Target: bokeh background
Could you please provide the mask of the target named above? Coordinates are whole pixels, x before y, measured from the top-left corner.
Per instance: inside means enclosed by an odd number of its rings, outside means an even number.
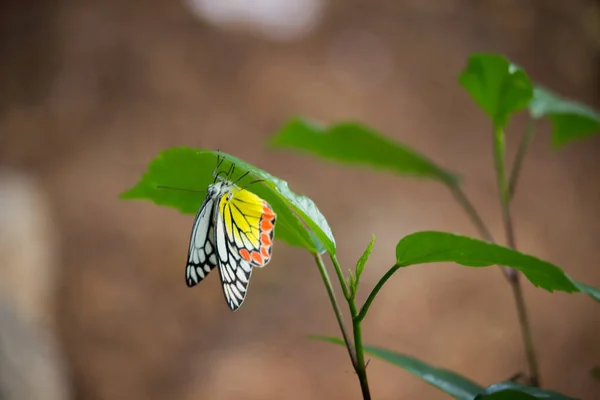
[[[528,71],[533,80],[561,94],[600,108],[600,1],[450,0],[307,0],[69,1],[5,0],[0,7],[0,393],[10,399],[359,399],[361,393],[343,348],[306,340],[306,334],[339,334],[316,268],[307,252],[276,242],[272,263],[254,275],[250,295],[239,313],[228,312],[216,275],[191,290],[184,285],[184,265],[193,217],[143,201],[118,201],[118,194],[133,185],[159,150],[180,145],[224,150],[289,181],[291,188],[314,199],[333,228],[344,270],[351,267],[374,233],[378,239],[362,281],[361,298],[393,262],[395,244],[405,234],[425,228],[473,235],[477,234],[445,188],[438,184],[328,164],[294,152],[269,150],[266,143],[290,116],[303,115],[325,122],[357,119],[411,146],[465,177],[466,189],[497,238],[503,237],[491,161],[491,136],[487,120],[455,81],[470,52],[501,52]],[[473,270],[443,263],[401,270],[382,291],[365,322],[364,341],[411,354],[440,367],[452,369],[486,386],[526,369],[511,291],[496,268]],[[562,266],[573,278],[600,287],[600,200],[599,169],[600,137],[577,142],[559,151],[550,149],[548,124],[543,124],[532,146],[513,207],[519,248]],[[550,294],[524,283],[545,386],[587,399],[600,398],[600,385],[588,372],[600,362],[600,314],[598,305],[584,295]],[[367,367],[374,399],[444,399],[448,397],[405,372],[375,359]],[[525,122],[517,118],[509,131],[509,149],[512,156]]]

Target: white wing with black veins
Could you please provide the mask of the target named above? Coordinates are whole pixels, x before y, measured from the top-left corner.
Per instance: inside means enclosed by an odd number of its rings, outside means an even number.
[[[216,201],[213,197],[207,196],[196,217],[192,229],[186,272],[186,282],[189,287],[194,286],[204,279],[208,274],[217,264],[216,250],[214,242],[215,234],[215,219],[214,217]]]
[[[240,257],[239,250],[227,235],[225,223],[220,212],[216,211],[215,236],[219,269],[222,286],[226,301],[231,310],[235,311],[241,306],[245,299],[252,271],[252,267],[249,262]],[[217,202],[216,210],[220,209]]]

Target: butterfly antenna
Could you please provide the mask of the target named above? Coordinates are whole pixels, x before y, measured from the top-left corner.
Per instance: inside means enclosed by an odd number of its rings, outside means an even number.
[[[222,171],[218,172],[215,176],[214,183],[216,183],[216,182],[222,174],[227,174],[227,171]]]
[[[249,171],[248,171],[241,176],[234,182],[232,183],[236,184],[242,180],[243,178],[249,174]]]
[[[166,186],[157,186],[158,189],[164,189],[175,190],[193,192],[206,192],[206,190],[198,190],[182,188],[178,188]]]
[[[244,190],[251,185],[254,184],[266,181],[263,179],[260,179],[250,182],[243,187],[242,190]]]
[[[215,183],[218,175],[217,171],[223,162],[224,161],[224,157],[221,157],[218,153],[217,156],[217,163],[214,169],[212,174],[215,179],[214,181]],[[219,151],[220,150],[217,150],[217,154]]]

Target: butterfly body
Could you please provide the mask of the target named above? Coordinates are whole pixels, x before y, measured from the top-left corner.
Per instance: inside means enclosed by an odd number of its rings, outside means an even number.
[[[225,299],[232,311],[236,311],[244,303],[253,267],[263,267],[270,261],[276,216],[268,203],[250,191],[240,188],[233,182],[215,175],[215,183],[209,185],[207,195],[196,216],[192,230],[186,270],[186,282],[189,287],[194,286],[204,279],[213,268],[218,267]]]

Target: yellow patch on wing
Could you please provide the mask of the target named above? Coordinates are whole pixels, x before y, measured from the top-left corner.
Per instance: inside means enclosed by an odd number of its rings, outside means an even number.
[[[260,219],[263,212],[263,200],[251,192],[237,188],[233,188],[232,192],[233,196],[229,201],[225,196],[221,201],[219,211],[223,216],[226,231],[230,241],[235,243],[236,247],[241,248],[256,249],[260,247]]]

